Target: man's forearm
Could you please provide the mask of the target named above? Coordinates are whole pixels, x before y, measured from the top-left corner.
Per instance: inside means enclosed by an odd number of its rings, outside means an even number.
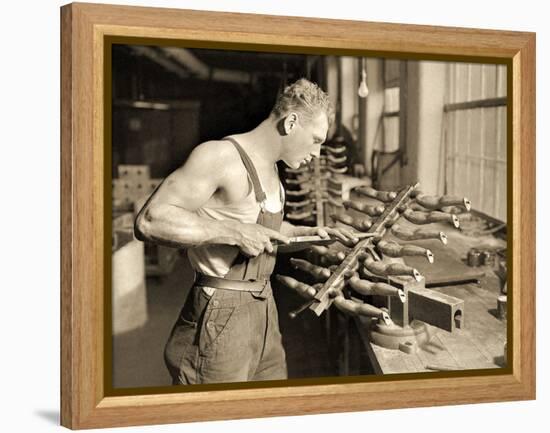
[[[208,244],[215,244],[238,245],[240,234],[238,227],[240,223],[233,221],[217,221],[203,218],[188,210],[168,204],[160,204],[148,208],[139,213],[134,229],[139,240],[145,240],[177,248],[183,248]]]

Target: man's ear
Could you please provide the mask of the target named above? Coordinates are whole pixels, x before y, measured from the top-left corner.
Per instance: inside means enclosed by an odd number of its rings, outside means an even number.
[[[296,128],[298,120],[298,115],[294,112],[290,112],[285,118],[283,123],[285,135],[289,134]]]

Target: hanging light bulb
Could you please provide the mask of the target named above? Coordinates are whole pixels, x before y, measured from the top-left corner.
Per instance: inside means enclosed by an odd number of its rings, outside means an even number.
[[[363,66],[361,73],[361,82],[358,89],[358,93],[359,97],[364,98],[366,98],[369,92],[369,90],[366,83],[366,73],[364,65]]]

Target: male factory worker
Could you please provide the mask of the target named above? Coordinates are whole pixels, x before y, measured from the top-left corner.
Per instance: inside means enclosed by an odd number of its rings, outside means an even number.
[[[301,78],[280,94],[269,116],[253,130],[217,141],[204,142],[194,149],[185,164],[167,177],[138,215],[135,226],[138,239],[181,248],[187,248],[190,262],[196,273],[195,282],[165,347],[165,362],[175,384],[213,383],[287,379],[287,371],[276,309],[269,280],[276,261],[276,242],[288,243],[288,237],[308,235],[332,236],[346,242],[358,242],[349,231],[331,228],[297,227],[283,221],[284,191],[279,178],[276,164],[280,159],[293,169],[318,156],[333,117],[333,111],[327,95],[317,85]]]

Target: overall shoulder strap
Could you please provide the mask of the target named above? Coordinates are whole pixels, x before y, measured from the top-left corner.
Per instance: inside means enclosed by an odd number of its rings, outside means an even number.
[[[247,154],[244,150],[236,140],[230,137],[227,137],[223,139],[230,141],[235,146],[250,177],[252,182],[255,194],[256,201],[259,203],[264,203],[267,197],[261,186],[257,172],[251,160]]]

